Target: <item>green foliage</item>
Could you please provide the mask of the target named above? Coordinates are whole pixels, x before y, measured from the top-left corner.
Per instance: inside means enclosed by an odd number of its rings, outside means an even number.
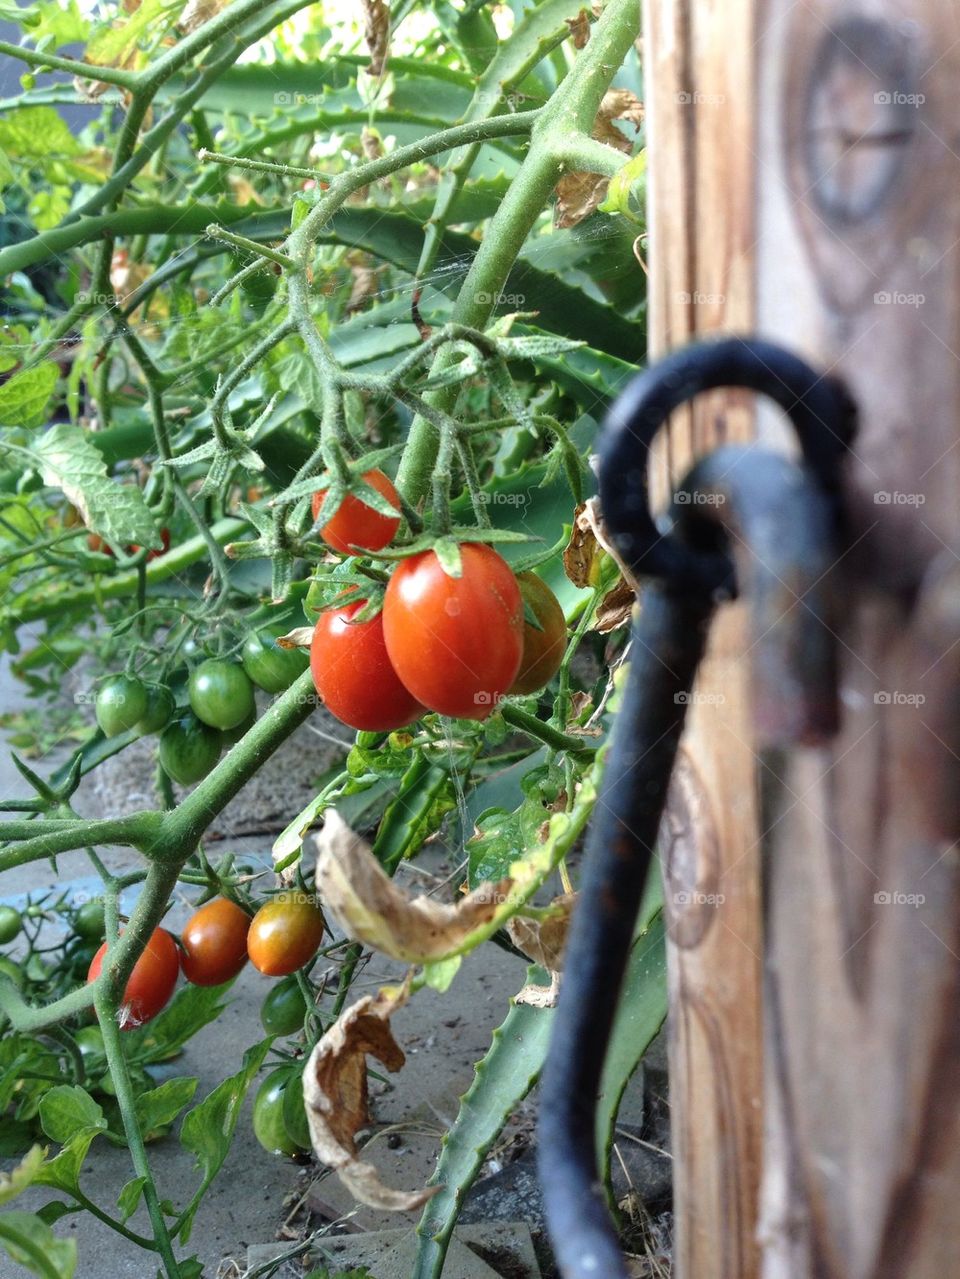
[[[360,12],[333,13],[297,0],[233,0],[190,30],[181,0],[81,7],[52,0],[0,10],[22,28],[23,94],[0,108],[0,274],[7,280],[10,322],[0,334],[0,637],[35,705],[3,721],[23,753],[40,759],[56,740],[69,740],[74,754],[48,779],[17,763],[31,791],[0,836],[0,869],[86,847],[102,884],[111,936],[117,895],[135,886],[140,894],[120,946],[131,967],[179,883],[204,899],[224,893],[253,910],[270,885],[227,853],[213,866],[201,842],[211,820],[312,708],[308,674],[225,741],[221,761],[182,804],[159,768],[156,808],[109,824],[77,818],[72,796],[87,774],[141,738],[138,726],[106,736],[93,722],[93,695],[108,672],[158,688],[182,716],[192,672],[206,659],[237,666],[250,631],[295,629],[347,589],[361,590],[374,617],[397,560],[431,548],[455,577],[463,540],[491,542],[516,570],[534,567],[556,591],[572,632],[560,673],[537,697],[513,698],[484,720],[450,721],[430,712],[402,732],[357,735],[276,841],[275,865],[313,887],[302,840],[331,807],[363,832],[388,875],[437,836],[465,849],[462,889],[514,874],[516,891],[452,954],[418,973],[413,988],[447,992],[465,954],[538,898],[582,832],[593,805],[605,717],[576,737],[604,694],[608,672],[573,662],[579,645],[604,650],[590,633],[593,612],[617,568],[604,560],[594,591],[566,580],[560,550],[592,481],[588,463],[600,414],[644,348],[644,279],[633,255],[642,164],[630,164],[605,205],[572,229],[556,228],[549,214],[567,136],[591,133],[597,93],[634,46],[636,6],[613,0],[584,50],[574,48],[566,0],[517,4],[512,32],[502,39],[486,6],[395,6],[385,73],[371,74]],[[227,988],[184,987],[152,1022],[118,1036],[115,1005],[97,985],[99,1027],[80,1025],[91,940],[74,933],[72,904],[50,895],[24,924],[22,963],[0,970],[0,1151],[21,1155],[40,1134],[58,1147],[15,1176],[62,1193],[36,1217],[0,1216],[0,1240],[14,1259],[44,1275],[71,1275],[76,1251],[49,1231],[60,1216],[83,1209],[139,1243],[127,1224],[144,1207],[164,1279],[194,1279],[201,1266],[173,1249],[190,1238],[204,1194],[226,1160],[245,1098],[272,1047],[264,1039],[198,1104],[195,1078],[156,1075],[225,1007]],[[444,1192],[427,1208],[419,1265],[425,1276],[439,1266],[462,1194],[542,1060],[551,1013],[516,1006],[497,1035],[440,1158]],[[374,465],[394,476],[406,503],[395,541],[369,556],[336,557],[319,541],[310,497],[326,488],[326,518]],[[630,971],[638,1015],[618,1028],[602,1102],[600,1145],[608,1141],[621,1090],[656,1022],[663,975],[651,925],[644,967]],[[347,1004],[359,954],[333,947],[325,963],[341,968],[329,991],[303,970],[304,1025],[279,1053],[306,1050]],[[198,1185],[183,1208],[159,1202],[143,1143],[176,1131],[197,1162]],[[114,1209],[91,1202],[80,1184],[85,1156],[96,1137],[128,1145],[133,1169]],[[44,60],[72,41],[84,44],[90,121],[74,133],[56,107],[76,98],[69,82],[48,83]],[[146,869],[114,876],[96,851],[119,842],[142,854]],[[87,686],[64,708],[64,672],[80,671]],[[47,925],[69,930],[55,945],[39,939]],[[617,83],[638,83],[629,64]]]

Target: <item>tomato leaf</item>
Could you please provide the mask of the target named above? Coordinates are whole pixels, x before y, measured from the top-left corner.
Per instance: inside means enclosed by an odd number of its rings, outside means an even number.
[[[185,1042],[200,1029],[216,1019],[227,1005],[224,996],[231,986],[231,982],[217,987],[201,987],[188,984],[180,989],[166,1009],[157,1017],[140,1030],[129,1032],[127,1039],[137,1038],[131,1052],[131,1060],[149,1064],[167,1060],[177,1055]]]
[[[199,1081],[195,1078],[185,1077],[166,1081],[157,1087],[139,1095],[136,1099],[135,1108],[141,1130],[146,1140],[152,1135],[157,1135],[171,1125],[180,1113],[191,1102]]]
[[[103,457],[81,428],[58,424],[33,443],[32,452],[37,456],[44,483],[60,489],[80,512],[88,528],[110,542],[119,545],[134,543],[156,550],[163,549],[160,533],[140,490],[134,485],[120,484],[108,477]]]
[[[41,1125],[45,1134],[52,1140],[66,1145],[78,1133],[103,1131],[109,1126],[101,1108],[91,1095],[79,1085],[61,1085],[51,1088],[41,1099],[39,1109]]]
[[[0,389],[0,423],[13,427],[32,428],[42,425],[45,420],[46,409],[53,395],[59,375],[57,364],[48,361],[14,374]]]
[[[77,1245],[74,1239],[58,1239],[37,1215],[25,1212],[11,1211],[0,1215],[0,1242],[14,1261],[42,1279],[72,1279],[77,1263]]]
[[[146,1181],[146,1177],[137,1177],[128,1181],[122,1188],[118,1196],[117,1204],[121,1214],[121,1221],[125,1222],[131,1217],[138,1207]]]
[[[245,1052],[241,1070],[224,1080],[200,1103],[185,1116],[180,1135],[181,1145],[196,1156],[197,1166],[203,1181],[179,1220],[178,1233],[181,1243],[187,1243],[200,1201],[225,1160],[231,1144],[245,1096],[271,1046],[272,1038],[268,1037]]]

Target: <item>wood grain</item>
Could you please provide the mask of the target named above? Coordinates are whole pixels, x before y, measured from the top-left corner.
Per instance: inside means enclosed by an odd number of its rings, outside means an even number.
[[[829,752],[791,755],[767,796],[765,856],[769,871],[767,927],[767,1118],[762,1233],[764,1279],[931,1279],[960,1272],[960,862],[956,844],[960,823],[960,645],[960,510],[960,332],[960,149],[955,104],[960,61],[960,14],[949,0],[887,0],[839,5],[823,0],[767,0],[758,48],[757,325],[843,377],[859,402],[861,422],[847,471],[852,545],[837,569],[848,606],[841,635],[844,728]],[[764,414],[760,436],[777,434]]]
[[[756,1234],[761,1152],[761,972],[757,776],[748,717],[749,668],[742,658],[749,641],[742,608],[728,605],[713,626],[707,658],[702,666],[663,830],[662,853],[667,901],[671,1092],[677,1224],[674,1271],[682,1279],[754,1279],[758,1272]],[[644,19],[645,73],[650,175],[648,200],[651,357],[713,332],[746,332],[754,329],[752,5],[742,0],[646,0]],[[750,439],[754,432],[752,405],[735,393],[700,396],[692,409],[676,412],[653,460],[652,487],[662,504],[698,454],[724,440]]]

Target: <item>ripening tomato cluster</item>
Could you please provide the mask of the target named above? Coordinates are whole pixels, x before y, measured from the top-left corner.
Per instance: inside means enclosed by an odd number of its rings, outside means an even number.
[[[279,648],[276,634],[267,630],[255,630],[246,637],[239,662],[210,657],[191,670],[187,683],[187,704],[178,707],[173,693],[167,686],[124,674],[111,676],[101,684],[94,703],[97,723],[108,738],[132,730],[143,736],[160,732],[158,756],[165,773],[180,785],[192,785],[208,775],[224,751],[234,744],[256,722],[255,686],[271,694],[285,691],[308,666],[308,658],[301,650]]]
[[[309,659],[316,690],[330,711],[349,727],[382,732],[407,726],[428,710],[459,718],[485,719],[504,695],[532,693],[550,681],[562,661],[566,640],[565,616],[552,590],[532,572],[516,574],[489,544],[466,542],[459,547],[463,571],[457,579],[446,574],[435,551],[425,551],[401,561],[389,580],[381,613],[356,621],[367,600],[352,597],[322,614],[316,623]],[[350,495],[319,531],[328,545],[345,553],[380,550],[388,544],[398,529],[401,517],[389,518]],[[400,499],[389,478],[377,469],[362,478],[400,512]],[[314,519],[319,518],[324,491],[313,496]]]
[[[180,970],[192,985],[217,986],[236,977],[249,959],[259,971],[269,976],[289,976],[313,960],[326,930],[323,914],[312,898],[300,892],[281,892],[262,905],[252,917],[237,902],[218,896],[195,911],[184,928],[179,944],[165,928],[156,928],[130,974],[124,989],[121,1013],[121,1029],[133,1029],[147,1023],[164,1008],[172,996]],[[294,1003],[287,992],[283,992],[271,1013],[271,1022],[286,1026],[290,1023],[289,1008]],[[104,941],[89,965],[88,982],[98,979],[108,947]],[[268,1033],[290,1033],[271,1029],[263,1019]]]

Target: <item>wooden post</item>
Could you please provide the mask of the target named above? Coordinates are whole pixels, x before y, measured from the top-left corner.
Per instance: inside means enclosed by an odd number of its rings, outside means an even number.
[[[683,1279],[757,1279],[756,1229],[761,1156],[761,937],[756,770],[749,719],[746,615],[740,606],[724,608],[711,633],[709,649],[698,682],[661,838],[668,930],[671,1096],[676,1222],[675,1273]],[[650,357],[714,332],[748,332],[754,330],[753,128],[752,4],[744,0],[645,0],[644,39],[649,158]],[[727,394],[699,397],[691,410],[676,413],[653,468],[654,490],[664,499],[698,454],[723,441],[750,439],[754,432],[752,404],[746,397]]]
[[[652,354],[709,332],[755,332],[778,341],[845,380],[860,408],[860,428],[846,470],[851,545],[835,570],[846,605],[841,630],[843,729],[828,751],[792,751],[782,760],[754,758],[749,730],[749,638],[738,610],[726,610],[705,667],[667,826],[668,895],[698,886],[697,910],[671,899],[671,965],[679,1279],[943,1279],[960,1268],[960,753],[960,139],[955,107],[960,61],[960,16],[952,0],[765,0],[646,0],[645,29],[651,172],[650,242]],[[694,454],[722,438],[749,436],[753,425],[733,396],[715,396],[674,422],[661,469],[674,483]],[[763,410],[755,422],[759,439],[776,446],[788,438],[776,413]],[[763,1103],[760,1107],[758,978],[765,957]],[[755,911],[759,840],[763,848],[765,925]]]
[[[960,332],[960,131],[955,113],[960,69],[960,15],[951,0],[897,0],[841,5],[821,0],[771,0],[758,44],[757,298],[759,326],[845,379],[860,408],[860,426],[847,471],[852,546],[837,568],[847,606],[841,636],[844,729],[829,752],[792,755],[764,816],[769,870],[767,1040],[768,1112],[763,1215],[764,1279],[841,1276],[845,1279],[938,1279],[960,1272],[960,864],[956,843],[960,824]]]

